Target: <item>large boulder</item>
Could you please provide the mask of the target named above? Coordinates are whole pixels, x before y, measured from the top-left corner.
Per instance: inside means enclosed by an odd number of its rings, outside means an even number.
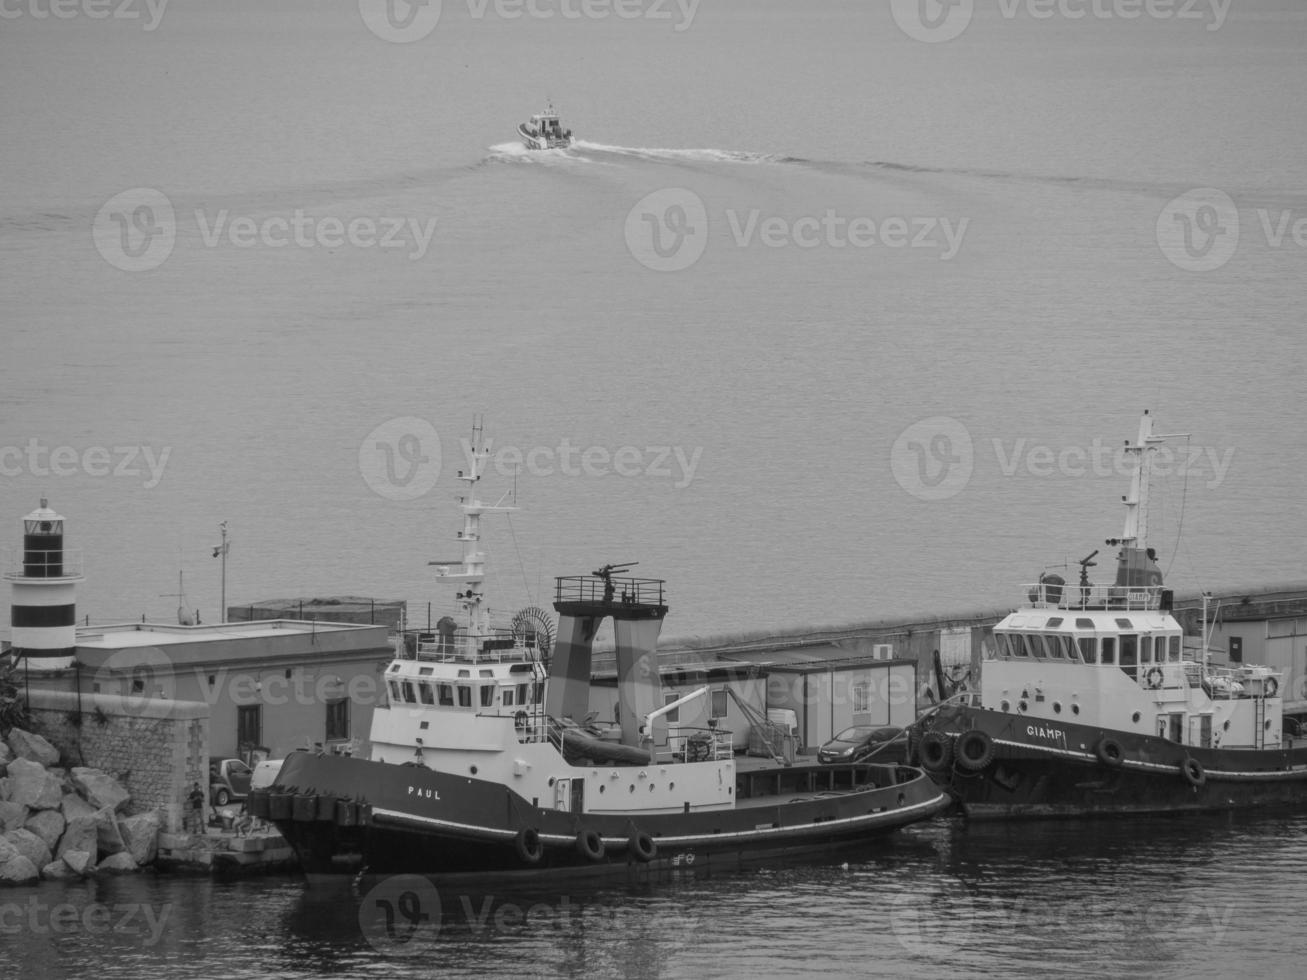
[[[80,876],[88,876],[96,871],[93,852],[82,850],[70,850],[62,855],[62,859],[69,869]]]
[[[43,737],[15,727],[10,732],[7,738],[8,745],[15,757],[39,763],[42,767],[50,767],[58,764],[60,756],[59,750]]]
[[[83,796],[97,810],[107,807],[120,812],[130,800],[130,793],[114,778],[101,770],[83,767],[74,767],[71,772],[72,781]]]
[[[40,869],[40,875],[43,880],[58,880],[76,877],[77,875],[62,859],[58,859],[47,864]]]
[[[20,854],[28,859],[37,869],[51,862],[52,858],[51,850],[40,837],[25,828],[7,832],[3,836]]]
[[[42,810],[31,814],[22,826],[28,830],[40,837],[52,851],[65,830],[66,821],[58,810]]]
[[[9,763],[14,760],[14,755],[12,751],[5,742],[0,742],[0,776],[3,776]]]
[[[122,819],[118,825],[126,850],[138,865],[146,865],[152,863],[157,855],[158,838],[161,822],[158,811],[149,811],[144,813]]]
[[[126,849],[112,809],[106,807],[96,812],[95,817],[97,832],[97,847],[100,857],[121,853]]]
[[[61,811],[66,821],[81,816],[94,816],[97,810],[83,799],[74,793],[65,793],[62,799]]]
[[[2,835],[0,835],[0,864],[20,855],[20,853],[16,847]]]
[[[30,883],[39,880],[39,870],[29,859],[21,855],[17,855],[0,864],[0,884],[21,885]]]
[[[98,864],[97,870],[114,873],[125,873],[139,870],[138,866],[129,853],[121,852],[107,857]]]
[[[60,806],[62,797],[59,780],[51,774],[40,763],[21,758],[14,761],[9,765],[8,776],[10,798],[12,802],[23,804],[33,809],[52,809]]]
[[[0,835],[9,830],[21,828],[26,822],[30,814],[30,810],[25,805],[8,801],[0,802]]]
[[[84,851],[94,857],[98,849],[97,818],[92,815],[75,817],[67,821],[67,826],[57,846],[56,856],[65,858],[69,851]]]

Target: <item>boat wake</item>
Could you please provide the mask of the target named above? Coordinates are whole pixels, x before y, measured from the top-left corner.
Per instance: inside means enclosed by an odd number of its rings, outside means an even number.
[[[767,164],[804,162],[797,158],[754,152],[719,149],[626,147],[576,140],[575,147],[594,152],[656,161],[752,164]]]

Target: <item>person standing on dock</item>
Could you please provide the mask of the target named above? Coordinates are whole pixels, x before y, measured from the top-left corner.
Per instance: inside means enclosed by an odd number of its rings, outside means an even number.
[[[203,815],[204,795],[198,781],[193,783],[193,787],[187,798],[187,804],[189,812],[187,822],[191,833],[199,835],[204,833]]]

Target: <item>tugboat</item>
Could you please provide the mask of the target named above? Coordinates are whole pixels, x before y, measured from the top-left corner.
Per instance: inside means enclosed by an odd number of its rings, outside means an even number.
[[[466,613],[466,626],[397,645],[395,658],[383,674],[388,701],[374,710],[370,759],[301,751],[289,754],[269,791],[250,794],[250,812],[276,823],[309,876],[415,873],[439,882],[493,878],[558,881],[561,877],[656,874],[674,869],[732,867],[756,857],[820,855],[931,817],[950,806],[950,798],[922,770],[904,765],[790,763],[785,757],[736,763],[729,730],[667,725],[667,714],[710,692],[707,686],[665,705],[656,664],[656,644],[667,609],[663,580],[627,576],[630,566],[605,566],[588,575],[557,578],[554,607],[560,618],[549,657],[535,630],[494,630],[490,625],[482,587],[486,574],[480,527],[481,515],[517,509],[510,505],[481,503],[476,493],[487,456],[474,433],[470,470],[464,474],[462,568],[440,562],[439,577],[459,583],[458,601]],[[618,672],[618,717],[607,729],[591,726],[592,648],[600,623],[612,619]]]
[[[1307,742],[1282,735],[1282,676],[1265,667],[1211,665],[1206,642],[1186,648],[1181,627],[1172,614],[1173,592],[1164,588],[1155,552],[1145,544],[1151,460],[1164,438],[1153,434],[1152,417],[1145,413],[1129,454],[1136,458],[1122,537],[1106,543],[1120,548],[1113,585],[1090,585],[1088,571],[1097,552],[1080,561],[1079,584],[1068,584],[1060,575],[1046,574],[1026,589],[1026,604],[994,626],[992,652],[983,663],[979,694],[962,694],[919,722],[920,763],[954,794],[968,816],[981,819],[1216,810],[1307,802]]]
[[[573,142],[571,130],[562,130],[558,116],[550,101],[545,112],[533,115],[529,121],[519,124],[518,131],[525,147],[530,150],[567,149]]]

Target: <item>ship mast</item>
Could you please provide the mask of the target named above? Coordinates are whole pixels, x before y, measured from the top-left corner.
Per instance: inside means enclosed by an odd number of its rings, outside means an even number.
[[[1125,450],[1128,456],[1138,457],[1133,472],[1129,494],[1123,498],[1127,510],[1121,544],[1128,548],[1143,548],[1147,537],[1147,503],[1150,486],[1151,458],[1156,448],[1162,441],[1161,437],[1154,436],[1152,430],[1152,418],[1147,409],[1141,418],[1137,442],[1133,445],[1127,443]]]
[[[467,484],[467,493],[459,498],[464,516],[464,527],[455,535],[463,544],[463,555],[460,561],[430,561],[430,565],[437,566],[437,577],[444,580],[466,583],[467,589],[456,594],[465,613],[467,634],[472,639],[472,651],[480,650],[479,640],[491,636],[488,607],[484,603],[485,555],[481,547],[481,515],[489,513],[508,513],[518,509],[515,505],[503,503],[513,495],[508,491],[495,504],[486,504],[477,497],[477,486],[490,455],[483,443],[483,416],[474,420],[472,434],[469,471],[458,471],[457,478]],[[462,570],[453,570],[457,564]]]

